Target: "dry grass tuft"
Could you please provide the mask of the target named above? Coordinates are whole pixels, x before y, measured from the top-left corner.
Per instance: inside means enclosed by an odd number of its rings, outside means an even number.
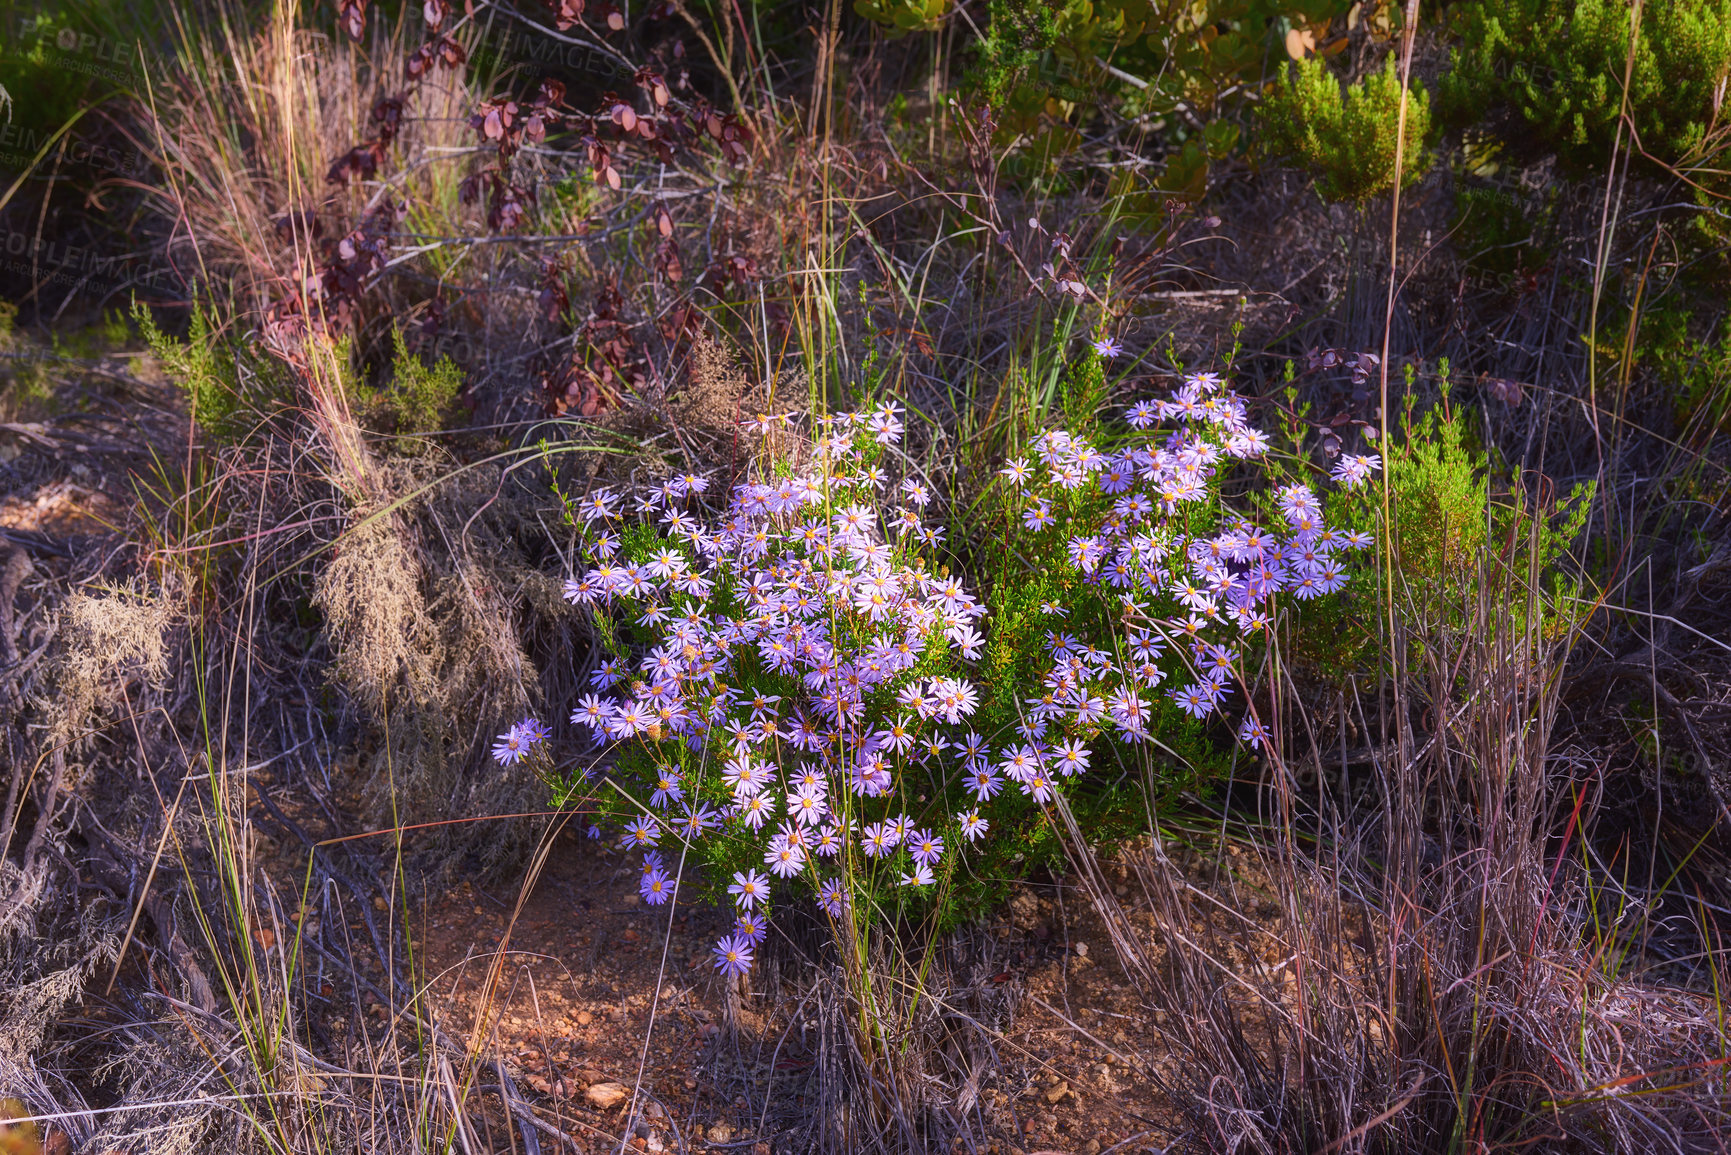
[[[57,691],[59,722],[56,741],[74,741],[94,711],[116,707],[120,688],[134,677],[158,683],[169,675],[167,633],[182,615],[182,607],[166,590],[146,591],[140,584],[110,586],[96,594],[75,594],[68,599],[62,611],[63,658]]]
[[[322,611],[334,644],[336,674],[370,711],[381,718],[396,699],[422,703],[433,697],[436,633],[421,592],[419,561],[405,545],[392,515],[386,513],[369,522],[364,511],[357,511],[356,523],[336,546],[336,556],[320,570],[313,583],[313,603]]]
[[[400,94],[408,54],[401,36],[380,37],[370,54],[303,26],[297,4],[283,3],[262,22],[243,6],[221,3],[176,9],[176,73],[157,77],[137,110],[146,127],[154,161],[169,178],[159,190],[167,215],[184,223],[167,255],[218,297],[227,297],[257,316],[301,288],[317,263],[318,238],[345,235],[379,200],[364,188],[330,187],[325,177],[332,162],[375,133],[370,117],[379,99]],[[455,153],[470,140],[464,124],[477,96],[447,74],[439,82],[412,86],[403,113],[404,132],[396,146],[411,159],[396,197],[413,196],[455,211],[455,181],[437,150]]]
[[[815,922],[772,944],[753,976],[757,1012],[736,1015],[736,1034],[718,1052],[711,1067],[721,1086],[762,1105],[761,1135],[774,1136],[778,1149],[834,1155],[949,1150],[980,1141],[994,1129],[986,1116],[986,1091],[1004,1078],[1001,1046],[1011,1025],[1020,992],[1019,984],[990,981],[1006,964],[1000,941],[980,930],[956,932],[922,958],[917,934],[901,941],[892,933],[871,937],[863,975],[836,964],[827,925]],[[783,1056],[794,1074],[777,1074],[776,1056]]]
[[[1379,714],[1393,733],[1374,756],[1373,777],[1356,807],[1317,781],[1307,788],[1291,773],[1292,757],[1274,758],[1261,785],[1265,818],[1234,844],[1218,894],[1198,890],[1175,866],[1158,831],[1150,851],[1132,856],[1163,950],[1114,934],[1130,975],[1149,977],[1149,996],[1171,1058],[1157,1067],[1163,1087],[1190,1124],[1190,1150],[1416,1152],[1516,1146],[1575,1151],[1716,1151],[1731,1120],[1721,1067],[1729,1036],[1716,990],[1725,983],[1724,960],[1703,926],[1703,965],[1715,973],[1711,989],[1680,989],[1624,968],[1623,940],[1591,875],[1579,867],[1594,821],[1591,774],[1550,745],[1562,648],[1538,572],[1510,574],[1488,554],[1458,600],[1403,589],[1394,654],[1422,656],[1381,704],[1358,705],[1364,726]],[[1280,910],[1269,948],[1256,950],[1264,931],[1247,914],[1271,890]],[[1296,702],[1295,688],[1276,684],[1277,700]],[[1095,905],[1116,908],[1110,892],[1096,892]],[[1619,894],[1623,919],[1642,915]]]
[[[704,333],[695,337],[691,343],[686,386],[677,396],[672,407],[677,420],[688,429],[700,431],[712,437],[729,438],[736,436],[738,423],[747,415],[748,402],[757,392],[756,387],[727,348],[714,336]]]
[[[485,550],[461,539],[462,526],[440,516],[477,499],[473,486],[459,486],[433,503],[415,526],[441,543],[440,550],[412,549],[408,517],[398,512],[369,521],[360,515],[314,580],[314,601],[324,616],[332,640],[334,676],[365,707],[372,731],[363,795],[365,816],[378,826],[417,825],[457,816],[540,810],[540,781],[526,771],[496,768],[486,756],[494,726],[514,722],[538,696],[538,672],[522,647],[519,610],[527,600],[514,568],[484,557]],[[484,870],[513,861],[528,848],[511,829],[437,828],[413,844],[424,865],[442,871],[477,853]],[[538,615],[563,612],[556,590],[542,589]]]

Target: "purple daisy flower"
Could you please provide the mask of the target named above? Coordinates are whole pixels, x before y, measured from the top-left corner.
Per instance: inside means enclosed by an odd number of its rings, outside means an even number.
[[[640,894],[645,903],[651,905],[661,905],[672,899],[676,884],[661,868],[657,867],[641,875]]]
[[[767,877],[754,870],[743,872],[736,872],[733,877],[733,882],[728,888],[728,893],[734,896],[737,904],[747,910],[752,910],[759,901],[767,902],[769,891],[769,883]]]
[[[519,726],[513,726],[510,730],[498,736],[492,751],[492,757],[503,766],[510,766],[521,762],[528,754],[532,744],[521,732]]]
[[[753,912],[739,913],[732,932],[753,944],[761,944],[767,935],[767,920],[764,914]]]
[[[750,940],[736,934],[725,937],[717,942],[713,950],[716,969],[725,977],[733,977],[743,975],[748,972],[753,964],[753,946]]]

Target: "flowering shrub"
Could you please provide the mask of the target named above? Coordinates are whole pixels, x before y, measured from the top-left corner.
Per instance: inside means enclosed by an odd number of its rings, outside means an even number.
[[[716,947],[716,966],[730,975],[749,969],[775,894],[803,889],[841,930],[860,930],[875,913],[910,900],[938,902],[981,871],[1005,841],[1047,824],[1050,809],[1090,790],[1124,793],[1130,756],[1159,733],[1231,708],[1243,648],[1267,629],[1280,598],[1315,599],[1342,586],[1344,552],[1368,544],[1369,536],[1326,528],[1317,496],[1303,483],[1282,486],[1260,515],[1225,510],[1219,484],[1228,464],[1262,458],[1268,443],[1217,374],[1190,375],[1173,399],[1135,404],[1110,450],[1066,431],[1049,431],[1001,473],[1006,497],[1019,512],[1028,581],[995,583],[995,622],[979,598],[933,558],[945,531],[927,523],[929,488],[914,476],[892,481],[881,462],[904,432],[897,407],[815,420],[805,460],[770,460],[762,477],[737,486],[719,519],[707,523],[696,509],[709,486],[702,476],[676,477],[633,498],[601,489],[579,503],[589,570],[565,583],[567,599],[592,609],[611,652],[572,716],[603,752],[592,771],[557,785],[562,804],[602,779],[603,821],[644,857],[640,893],[652,905],[670,900],[695,859],[735,901],[739,922]],[[526,758],[546,733],[529,719],[499,739],[501,761]],[[1355,487],[1379,466],[1374,457],[1345,457],[1333,472],[1340,485]],[[1246,712],[1239,737],[1262,742],[1262,726]],[[757,419],[759,433],[794,425],[786,415]]]

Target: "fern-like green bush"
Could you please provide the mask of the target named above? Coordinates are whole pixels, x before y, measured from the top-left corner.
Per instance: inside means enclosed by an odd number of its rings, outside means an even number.
[[[1486,464],[1482,456],[1465,445],[1459,413],[1436,405],[1415,420],[1409,417],[1401,451],[1391,454],[1387,463],[1401,569],[1410,580],[1437,583],[1465,569],[1482,550],[1488,534]]]
[[[1553,151],[1574,166],[1602,166],[1608,160],[1623,102],[1622,84],[1629,65],[1632,5],[1626,0],[1470,0],[1455,16],[1461,44],[1451,51],[1451,69],[1438,86],[1439,115],[1450,124],[1465,125],[1502,116],[1505,137],[1532,150]],[[1641,151],[1662,165],[1696,166],[1724,150],[1725,132],[1715,132],[1731,65],[1731,0],[1668,0],[1643,6],[1630,81],[1628,107]]]
[[[187,395],[192,418],[207,436],[219,441],[236,441],[244,435],[247,422],[247,407],[243,402],[242,370],[246,357],[220,334],[205,306],[195,304],[184,343],[161,329],[147,307],[135,301],[132,316],[140,332],[172,382]]]
[[[368,414],[389,423],[396,433],[407,436],[424,435],[441,431],[449,418],[463,385],[463,372],[448,356],[442,356],[430,367],[409,349],[399,329],[394,336],[394,350],[391,378],[384,388],[366,406]]]
[[[1395,177],[1396,141],[1402,89],[1392,54],[1382,69],[1349,86],[1342,84],[1320,58],[1297,60],[1263,103],[1261,118],[1269,154],[1294,160],[1313,177],[1323,198],[1333,201],[1361,201],[1392,190]],[[1430,131],[1429,96],[1422,86],[1414,83],[1409,95],[1401,171],[1403,187],[1419,179],[1428,165],[1426,141]]]
[[[1529,573],[1538,574],[1546,596],[1530,607],[1517,597],[1514,611],[1518,616],[1537,609],[1545,636],[1558,636],[1579,621],[1581,580],[1568,558],[1583,529],[1597,489],[1592,481],[1576,485],[1562,498],[1542,503],[1531,492],[1533,478],[1499,478],[1489,455],[1476,441],[1464,410],[1451,405],[1450,366],[1444,358],[1437,367],[1442,390],[1439,401],[1421,406],[1414,389],[1416,375],[1409,366],[1404,403],[1391,431],[1385,466],[1390,523],[1383,520],[1382,493],[1374,488],[1331,493],[1326,504],[1330,522],[1369,532],[1381,530],[1391,537],[1396,595],[1406,606],[1422,606],[1440,618],[1462,614],[1485,583],[1522,582]],[[1384,575],[1370,567],[1355,572],[1340,598],[1307,606],[1295,654],[1300,662],[1333,681],[1378,662],[1386,642],[1373,619]]]

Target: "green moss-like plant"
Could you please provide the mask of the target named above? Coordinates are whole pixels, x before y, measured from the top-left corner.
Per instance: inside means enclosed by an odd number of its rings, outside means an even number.
[[[1314,178],[1319,192],[1326,200],[1359,202],[1393,190],[1397,132],[1401,103],[1401,85],[1392,54],[1382,69],[1349,86],[1343,86],[1321,59],[1312,58],[1296,61],[1263,103],[1261,117],[1267,151],[1273,156],[1293,159]],[[1430,132],[1429,96],[1422,86],[1413,84],[1409,94],[1401,170],[1403,187],[1416,181],[1428,167],[1426,140]]]

